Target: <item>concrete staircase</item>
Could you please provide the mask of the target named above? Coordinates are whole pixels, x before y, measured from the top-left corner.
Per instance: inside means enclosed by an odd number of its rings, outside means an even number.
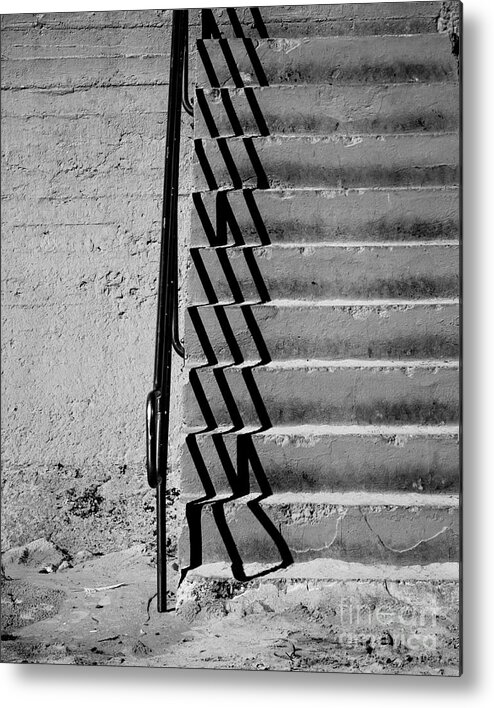
[[[217,11],[206,26],[215,38],[198,41],[193,209],[186,328],[189,380],[185,395],[187,436],[182,459],[182,490],[188,511],[180,546],[181,566],[187,573],[178,593],[178,606],[204,605],[207,594],[234,604],[250,588],[274,587],[286,602],[294,585],[340,597],[346,582],[353,598],[365,586],[374,600],[387,582],[401,588],[397,602],[456,607],[459,551],[459,213],[458,63],[449,34],[436,32],[441,2],[316,6],[306,23],[303,7],[271,8],[267,21]]]

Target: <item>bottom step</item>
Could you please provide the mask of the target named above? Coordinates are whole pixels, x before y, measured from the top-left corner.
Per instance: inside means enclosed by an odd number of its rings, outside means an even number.
[[[302,563],[259,577],[265,569],[259,563],[245,566],[246,575],[258,577],[245,582],[233,579],[228,563],[209,564],[188,572],[178,591],[177,610],[184,618],[191,620],[198,615],[219,618],[229,615],[259,624],[264,616],[274,629],[278,617],[282,617],[290,630],[275,652],[277,657],[286,655],[289,663],[299,670],[338,671],[352,661],[364,671],[375,672],[374,661],[386,667],[385,672],[435,673],[456,675],[460,673],[459,626],[459,569],[456,563],[433,564],[426,566],[408,566],[368,565],[320,559],[306,563]]]
[[[215,498],[187,503],[187,522],[179,546],[182,567],[231,561],[239,579],[244,577],[243,565],[254,562],[271,563],[272,568],[324,558],[349,562],[381,563],[401,566],[459,561],[459,501],[457,495],[435,494],[380,494],[349,492],[350,493],[276,494],[264,498],[253,493],[237,499]]]

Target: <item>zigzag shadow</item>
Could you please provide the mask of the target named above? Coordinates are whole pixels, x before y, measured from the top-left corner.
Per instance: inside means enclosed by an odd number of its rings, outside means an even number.
[[[252,137],[242,137],[243,145],[249,159],[257,180],[256,189],[269,189],[270,184],[259,157]],[[216,141],[219,151],[227,169],[232,185],[230,189],[237,190],[243,189],[243,180],[236,166],[229,148],[228,143],[226,138],[217,138]],[[209,190],[214,191],[218,190],[219,186],[212,168],[205,151],[202,139],[195,139],[194,144],[195,154],[201,168]]]
[[[202,37],[205,39],[222,39],[222,33],[215,17],[213,9],[202,9]],[[252,18],[253,26],[257,31],[259,38],[269,38],[267,29],[261,14],[260,8],[256,7],[249,8]],[[241,38],[245,37],[244,31],[239,19],[235,8],[226,8],[227,15],[236,37]]]
[[[214,30],[208,29],[208,36],[216,38],[234,85],[238,89],[242,89],[256,123],[259,135],[268,136],[270,132],[259,105],[254,88],[246,85],[239,70],[227,39],[221,38],[221,33],[215,21],[211,10],[207,10],[202,13],[210,13],[211,20],[214,24]],[[216,99],[219,94],[223,108],[232,126],[233,135],[237,137],[245,134],[234,108],[229,89],[222,86],[207,48],[203,40],[198,40],[197,47],[199,56]],[[268,86],[269,83],[257,53],[253,39],[245,37],[239,21],[233,8],[226,8],[235,30],[236,37],[242,38],[243,44],[259,86]],[[200,109],[211,138],[220,138],[220,132],[217,127],[207,100],[207,96],[204,88],[196,88],[196,104]],[[258,9],[251,8],[253,16],[258,16],[257,23],[262,22]],[[268,36],[265,28],[259,33]]]
[[[255,258],[255,246],[247,245],[226,190],[216,191],[216,224],[212,222],[200,193],[193,193],[193,202],[210,247],[214,249],[232,296],[232,304],[221,304],[202,257],[202,247],[191,248],[191,256],[207,300],[207,304],[188,307],[189,315],[205,356],[206,364],[190,370],[189,381],[205,423],[205,429],[186,435],[186,446],[204,489],[202,497],[186,504],[190,551],[189,566],[182,571],[181,582],[190,570],[201,565],[203,561],[202,521],[204,507],[209,506],[217,528],[230,559],[233,576],[242,581],[263,576],[293,563],[293,557],[283,536],[263,508],[261,502],[273,493],[254,443],[253,435],[273,427],[255,380],[254,369],[270,362],[271,358],[251,305],[244,302],[242,290],[228,256],[229,249],[240,246],[249,273],[257,289],[260,304],[269,302],[270,296]],[[247,576],[242,558],[226,517],[225,508],[227,504],[244,498],[251,493],[251,471],[261,493],[253,499],[246,500],[247,507],[275,544],[281,561],[253,575]],[[254,189],[244,189],[226,140],[220,137],[203,91],[198,88],[196,105],[201,109],[211,137],[216,140],[231,179],[234,190],[240,190],[261,246],[272,243],[256,202]],[[243,87],[227,41],[223,40],[211,10],[203,11],[203,36],[218,38],[226,61],[236,85],[244,88],[261,134],[270,134],[252,89]],[[241,432],[245,427],[242,415],[228,382],[227,370],[238,366],[260,425],[253,430]],[[239,307],[258,352],[257,363],[247,365],[226,313],[233,304]],[[217,432],[218,424],[201,381],[199,369],[211,370],[232,424],[227,431]],[[214,482],[200,449],[199,435],[211,438],[231,493],[219,498]],[[220,364],[201,315],[202,308],[212,308],[231,354],[232,363]],[[258,189],[268,188],[268,182],[251,138],[243,138],[244,145],[257,176]],[[201,140],[195,140],[196,155],[210,190],[215,191],[218,187]],[[236,136],[244,134],[227,90],[220,89],[221,100]],[[213,87],[218,82],[203,43],[199,42],[199,52]],[[263,73],[252,42],[243,39],[261,85]],[[224,438],[229,435],[236,436],[236,461],[232,460]],[[238,37],[243,35],[235,10],[228,9],[228,15]],[[262,30],[263,24],[259,12],[253,14]],[[234,245],[227,243],[229,232]]]
[[[207,98],[207,94],[203,88],[196,88],[196,104],[200,109],[211,138],[220,138],[220,131],[212,114]],[[251,87],[243,87],[243,93],[246,98],[256,123],[259,135],[264,137],[269,135],[270,132],[259,105],[254,89]],[[224,110],[232,127],[233,136],[238,137],[245,134],[232,102],[229,89],[219,88],[219,96]]]
[[[213,442],[232,490],[232,495],[215,500],[216,492],[199,447],[196,433],[188,435],[186,441],[188,449],[205,490],[205,495],[201,498],[188,503],[186,507],[186,516],[189,528],[190,548],[189,566],[182,570],[181,582],[190,570],[200,566],[203,562],[202,519],[203,510],[206,505],[210,506],[214,520],[230,559],[233,577],[241,582],[264,576],[277,570],[287,567],[293,563],[291,551],[279,530],[261,506],[261,502],[272,494],[271,489],[250,433],[237,435],[237,465],[233,463],[224,441],[224,433],[212,435]],[[247,575],[244,569],[244,563],[225,516],[225,506],[248,495],[250,491],[250,482],[249,467],[251,468],[262,494],[247,501],[246,505],[257,520],[274,542],[280,556],[280,562],[253,574]]]
[[[244,88],[245,84],[241,74],[236,64],[228,39],[221,38],[217,40],[230,73],[231,78],[236,88]],[[242,42],[255,74],[259,85],[262,86],[268,86],[269,82],[256,51],[254,41],[250,38],[243,38]],[[197,40],[198,53],[201,60],[212,88],[221,88],[221,84],[215,69],[203,40]]]
[[[228,245],[228,230],[230,232],[234,245],[239,246],[247,245],[232,208],[227,190],[223,190],[216,193],[216,226],[212,223],[200,192],[192,193],[193,204],[200,219],[202,227],[210,247]],[[253,224],[260,245],[270,245],[271,241],[263,219],[255,200],[255,191],[251,189],[242,189],[241,192]]]

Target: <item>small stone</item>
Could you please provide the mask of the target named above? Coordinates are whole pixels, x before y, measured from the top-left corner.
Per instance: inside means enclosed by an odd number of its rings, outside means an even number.
[[[117,657],[113,657],[106,662],[107,665],[112,666],[117,665],[117,666],[122,664],[125,660],[125,658],[121,656],[115,656]]]
[[[9,567],[16,565],[32,568],[44,568],[54,565],[56,570],[63,560],[69,560],[69,555],[53,543],[44,538],[40,538],[25,545],[10,549],[2,554],[2,562],[5,566],[6,572]],[[54,572],[52,571],[43,571],[46,572]]]
[[[133,654],[137,656],[145,656],[151,653],[152,650],[140,640],[139,640],[133,645],[132,650]]]
[[[63,560],[59,566],[58,567],[57,572],[71,568],[72,568],[72,564],[67,560]]]
[[[53,573],[57,571],[57,566],[54,564],[50,564],[46,566],[39,570],[39,573],[46,574]]]
[[[85,562],[94,558],[95,554],[85,548],[84,550],[81,550],[74,554],[73,559],[73,564],[76,565]]]

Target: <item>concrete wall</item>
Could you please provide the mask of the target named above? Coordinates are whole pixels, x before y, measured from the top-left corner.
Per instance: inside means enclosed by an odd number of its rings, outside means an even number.
[[[84,548],[103,551],[123,547],[137,541],[151,541],[154,530],[154,495],[145,483],[145,398],[152,385],[161,204],[171,28],[171,11],[7,15],[2,18],[2,259],[2,306],[3,542],[5,548],[44,535],[72,550]],[[185,139],[182,193],[189,194],[186,154],[191,142]],[[191,134],[188,116],[183,125],[185,138]],[[186,213],[181,222],[182,237],[187,228]],[[179,421],[179,398],[175,397],[175,410]],[[182,198],[182,213],[188,200]]]

